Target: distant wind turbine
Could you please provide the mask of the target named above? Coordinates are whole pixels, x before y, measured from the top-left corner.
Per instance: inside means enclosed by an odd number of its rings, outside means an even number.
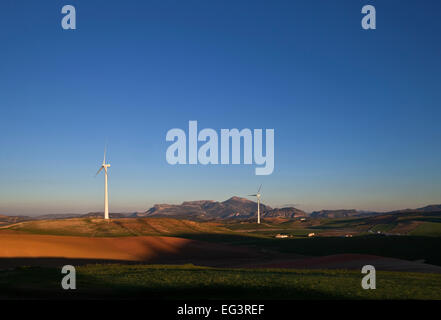
[[[260,224],[260,199],[261,195],[260,192],[262,185],[263,184],[261,184],[256,194],[249,195],[249,196],[253,196],[257,197],[257,209],[258,219],[257,223]]]
[[[108,200],[108,172],[107,168],[110,167],[110,164],[106,164],[106,149],[105,147],[103,162],[99,170],[97,171],[96,176],[99,174],[102,169],[104,169],[105,176],[104,201],[104,217],[107,221],[109,219]]]

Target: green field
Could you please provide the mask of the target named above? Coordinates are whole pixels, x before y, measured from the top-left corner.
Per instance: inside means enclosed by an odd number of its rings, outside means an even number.
[[[334,270],[296,270],[274,269],[257,270],[237,269],[220,269],[185,265],[181,266],[145,265],[88,265],[77,267],[77,290],[63,291],[60,285],[62,276],[60,270],[55,268],[18,268],[14,270],[0,271],[0,298],[17,299],[29,298],[48,299],[100,299],[104,298],[155,299],[270,299],[437,299],[441,299],[441,275],[394,272],[377,272],[377,290],[365,290],[361,288],[362,273],[356,271]]]
[[[415,228],[411,233],[411,235],[420,236],[422,235],[427,236],[440,237],[441,235],[441,223],[437,222],[424,222],[424,223]]]

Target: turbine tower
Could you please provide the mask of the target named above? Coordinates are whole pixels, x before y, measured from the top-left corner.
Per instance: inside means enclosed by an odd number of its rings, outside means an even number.
[[[256,218],[258,218],[257,223],[260,224],[260,199],[261,195],[260,192],[262,185],[262,183],[259,187],[259,188],[256,194],[249,195],[249,196],[253,196],[257,197],[257,213],[258,217]]]
[[[108,170],[107,170],[110,166],[110,164],[106,164],[106,149],[105,147],[103,162],[100,168],[96,174],[97,175],[99,174],[102,169],[104,169],[105,178],[104,197],[104,219],[108,220],[109,219],[108,200]]]

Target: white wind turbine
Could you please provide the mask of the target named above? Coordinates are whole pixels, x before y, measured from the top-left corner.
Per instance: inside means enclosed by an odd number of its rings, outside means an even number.
[[[260,199],[261,195],[260,192],[262,185],[263,184],[261,184],[256,194],[249,195],[249,196],[253,196],[257,197],[257,209],[258,219],[257,223],[260,224]]]
[[[108,200],[108,174],[107,170],[109,166],[110,168],[110,164],[106,164],[106,149],[105,147],[104,153],[104,157],[103,162],[100,168],[96,174],[97,176],[104,167],[105,179],[105,185],[104,192],[105,190],[104,199],[104,218],[108,220],[109,219]]]

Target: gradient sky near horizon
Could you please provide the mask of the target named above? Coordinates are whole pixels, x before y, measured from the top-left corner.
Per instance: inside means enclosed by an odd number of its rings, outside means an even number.
[[[262,201],[272,206],[296,205],[305,210],[348,208],[380,210],[414,207],[441,202],[441,2],[437,0],[418,1],[326,0],[278,1],[244,0],[152,1],[41,1],[1,0],[0,6],[0,214],[80,213],[103,210],[103,176],[94,177],[102,160],[104,144],[108,142],[110,212],[127,212],[145,210],[156,203],[179,203],[185,200],[213,199],[222,201],[234,195],[243,196],[254,192],[262,182]],[[188,130],[188,120],[197,120],[200,128],[275,128],[275,170],[271,176],[254,176],[254,165],[170,166],[164,158],[169,143],[165,141],[166,132],[173,127]],[[361,7],[366,4],[376,5],[378,30],[366,31],[361,28]],[[77,31],[61,29],[61,7],[67,4],[75,5],[77,13]]]

